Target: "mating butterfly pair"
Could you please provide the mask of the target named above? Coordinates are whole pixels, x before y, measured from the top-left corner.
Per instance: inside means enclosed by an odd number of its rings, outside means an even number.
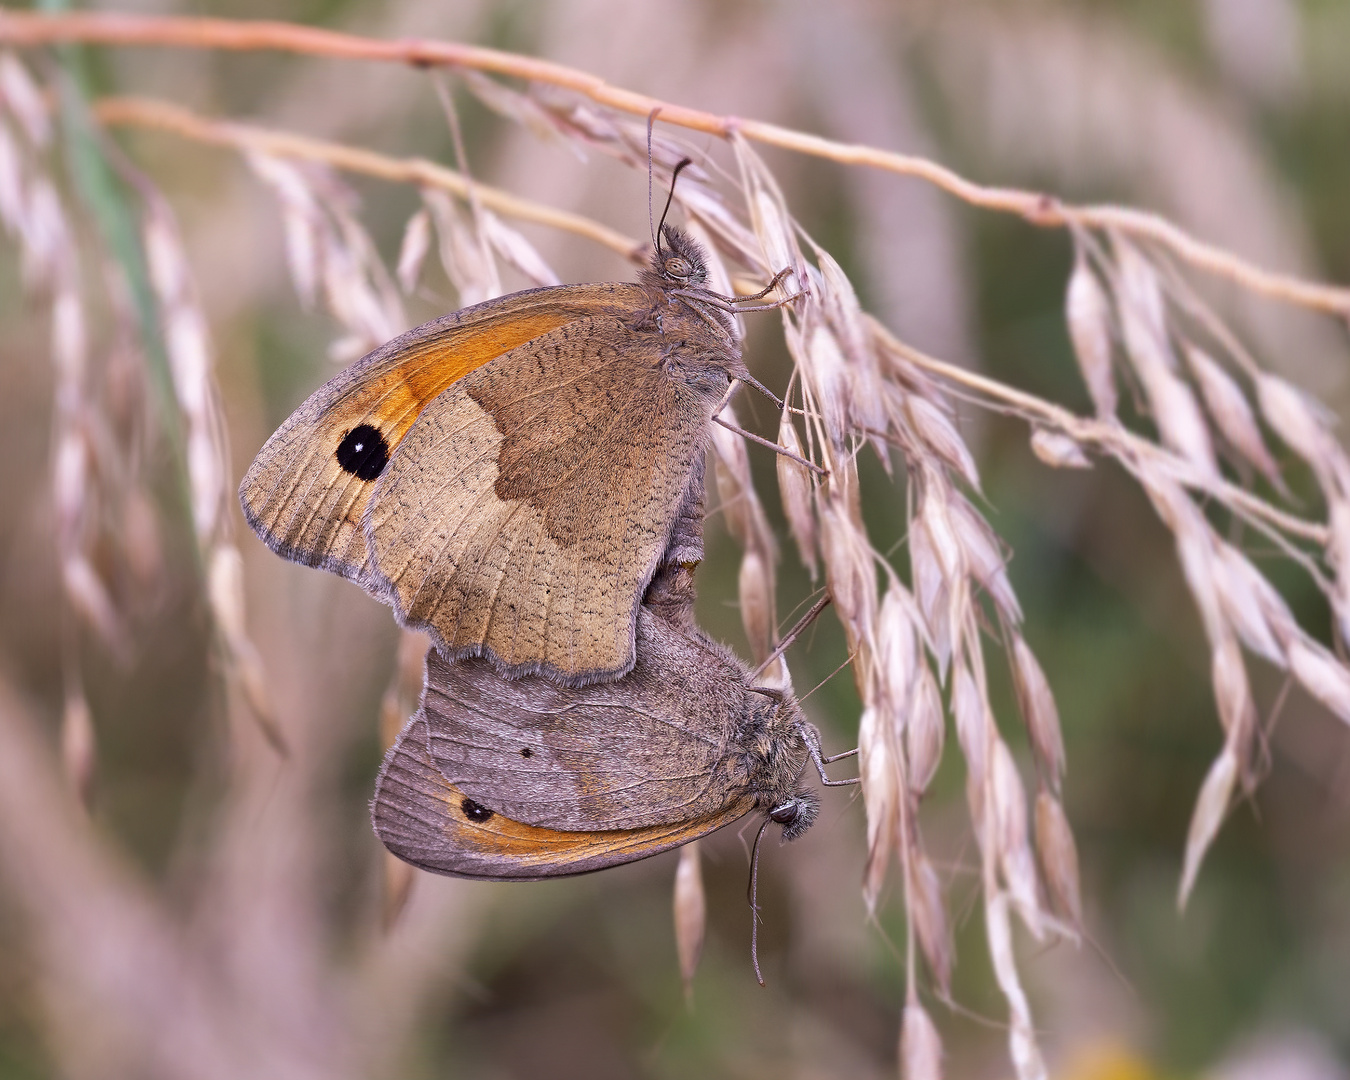
[[[528,290],[465,309],[410,331],[370,354],[320,388],[268,440],[242,482],[240,496],[249,524],[281,556],[343,574],[393,606],[402,624],[432,633],[421,704],[387,754],[374,801],[375,830],[395,855],[435,872],[492,879],[528,879],[593,870],[668,850],[760,809],[791,838],[811,825],[818,803],[801,778],[808,757],[820,758],[814,734],[790,696],[753,684],[745,666],[693,626],[690,568],[702,558],[703,464],[711,422],[736,380],[749,380],[730,321],[738,301],[708,290],[705,257],[696,243],[672,227],[661,228],[665,243],[637,283],[574,285]]]

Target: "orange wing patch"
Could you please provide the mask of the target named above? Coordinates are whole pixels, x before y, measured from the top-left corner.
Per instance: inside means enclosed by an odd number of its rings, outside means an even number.
[[[461,323],[427,325],[387,344],[320,388],[267,440],[239,487],[241,502],[250,525],[275,552],[306,565],[320,566],[366,584],[369,563],[361,523],[375,479],[422,412],[441,393],[468,374],[517,347],[578,318],[573,306],[536,298],[490,308]]]
[[[410,346],[399,364],[387,373],[362,387],[361,400],[376,402],[373,415],[392,421],[391,427],[381,427],[392,451],[427,404],[464,376],[507,352],[575,319],[576,313],[554,307],[522,314],[503,317],[463,328],[468,333],[453,333],[447,339],[435,338]]]

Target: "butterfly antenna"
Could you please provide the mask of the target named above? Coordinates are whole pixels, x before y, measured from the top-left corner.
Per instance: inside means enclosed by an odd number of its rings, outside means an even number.
[[[693,163],[691,158],[685,157],[674,167],[667,199],[661,218],[656,230],[657,242],[657,248],[659,252],[659,240],[665,225],[666,218],[672,203],[676,183],[681,172]]]
[[[832,598],[830,594],[826,592],[776,646],[769,656],[752,672],[750,677],[752,681],[761,674],[767,667],[781,656],[784,652],[831,602]]]
[[[752,849],[752,863],[748,891],[748,897],[752,912],[752,937],[751,942],[752,964],[757,981],[762,988],[766,985],[760,968],[757,948],[758,926],[760,921],[757,900],[757,880],[760,844],[763,835],[771,820],[766,818],[757,833]]]
[[[653,131],[655,121],[662,107],[658,106],[649,112],[647,127],[648,177],[648,195],[649,227],[655,251],[659,253],[660,245],[654,224],[653,207]]]

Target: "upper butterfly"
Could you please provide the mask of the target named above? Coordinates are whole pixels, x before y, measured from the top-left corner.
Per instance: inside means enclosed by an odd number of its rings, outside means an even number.
[[[675,528],[688,504],[701,499],[703,457],[714,412],[734,379],[748,379],[730,317],[733,300],[707,289],[706,257],[697,242],[670,226],[660,228],[666,242],[636,283],[577,284],[528,290],[466,308],[411,330],[364,357],[313,393],[268,440],[241,482],[240,497],[247,522],[272,549],[286,558],[340,573],[392,605],[405,626],[427,629],[446,658],[485,655],[507,676],[537,672],[570,686],[615,678],[633,668],[637,606],[658,565],[701,558],[701,537]]]

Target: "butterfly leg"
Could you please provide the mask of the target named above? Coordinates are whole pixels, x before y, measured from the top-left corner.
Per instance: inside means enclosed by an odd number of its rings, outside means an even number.
[[[858,754],[856,749],[829,757],[822,756],[819,731],[813,724],[803,723],[801,727],[802,734],[812,760],[816,767],[822,782],[825,786],[846,786],[860,783],[860,778],[852,778],[844,780],[830,780],[825,771],[825,764],[840,760]]]

